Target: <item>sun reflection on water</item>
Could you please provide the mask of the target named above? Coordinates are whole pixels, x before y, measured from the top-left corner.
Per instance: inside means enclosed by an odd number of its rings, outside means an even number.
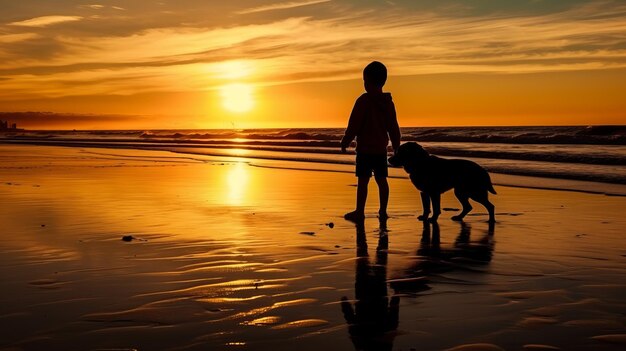
[[[232,167],[226,174],[227,193],[226,195],[227,203],[234,206],[239,206],[247,202],[246,196],[249,180],[248,165],[244,163],[238,163]]]
[[[250,150],[238,148],[234,148],[232,149],[228,149],[228,152],[233,156],[247,156],[249,153],[250,155]]]

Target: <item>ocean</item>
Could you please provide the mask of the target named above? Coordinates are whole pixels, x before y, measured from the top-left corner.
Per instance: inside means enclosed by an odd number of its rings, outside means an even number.
[[[487,169],[496,180],[501,179],[506,185],[531,186],[607,193],[624,195],[626,186],[626,125],[620,126],[550,126],[516,127],[440,127],[402,128],[402,142],[416,141],[432,154],[449,158],[462,158],[474,160]],[[253,165],[271,167],[286,167],[347,172],[353,172],[354,151],[342,155],[339,149],[339,142],[343,134],[344,128],[282,128],[277,129],[219,130],[135,130],[29,131],[0,134],[0,142],[9,143],[70,146],[85,148],[122,148],[163,150],[181,154],[218,157],[244,157]],[[406,177],[403,171],[398,169],[389,173],[394,177]],[[517,176],[504,178],[497,175]]]

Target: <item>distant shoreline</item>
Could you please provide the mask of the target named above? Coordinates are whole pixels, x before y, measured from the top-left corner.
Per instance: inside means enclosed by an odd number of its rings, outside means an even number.
[[[518,126],[438,127],[401,127],[403,141],[432,142],[469,142],[495,144],[499,143],[514,144],[538,144],[573,145],[583,144],[596,145],[626,145],[626,125],[582,125],[578,126]],[[122,137],[129,136],[133,138],[151,139],[157,142],[161,139],[172,139],[178,142],[185,142],[189,140],[200,141],[211,139],[282,140],[304,140],[322,142],[340,141],[344,128],[295,128],[286,128],[217,129],[57,129],[21,129],[9,131],[27,134],[17,136],[25,138],[40,138],[63,137],[74,134],[85,140],[85,136],[110,137]]]

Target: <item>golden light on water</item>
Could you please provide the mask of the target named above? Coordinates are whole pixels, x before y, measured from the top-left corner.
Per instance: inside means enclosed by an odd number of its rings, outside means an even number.
[[[250,150],[241,148],[235,148],[231,149],[228,149],[228,152],[233,156],[244,157],[250,154]]]
[[[228,205],[238,206],[245,203],[249,180],[248,165],[244,163],[236,163],[226,174],[226,186],[227,192],[226,197]]]

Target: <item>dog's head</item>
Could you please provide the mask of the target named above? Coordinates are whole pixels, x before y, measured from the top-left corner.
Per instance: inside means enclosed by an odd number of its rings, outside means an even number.
[[[409,173],[411,173],[414,167],[415,163],[419,162],[419,160],[428,157],[429,153],[425,150],[418,144],[414,142],[408,142],[401,145],[398,149],[395,155],[388,159],[389,164],[396,167],[403,167]]]

